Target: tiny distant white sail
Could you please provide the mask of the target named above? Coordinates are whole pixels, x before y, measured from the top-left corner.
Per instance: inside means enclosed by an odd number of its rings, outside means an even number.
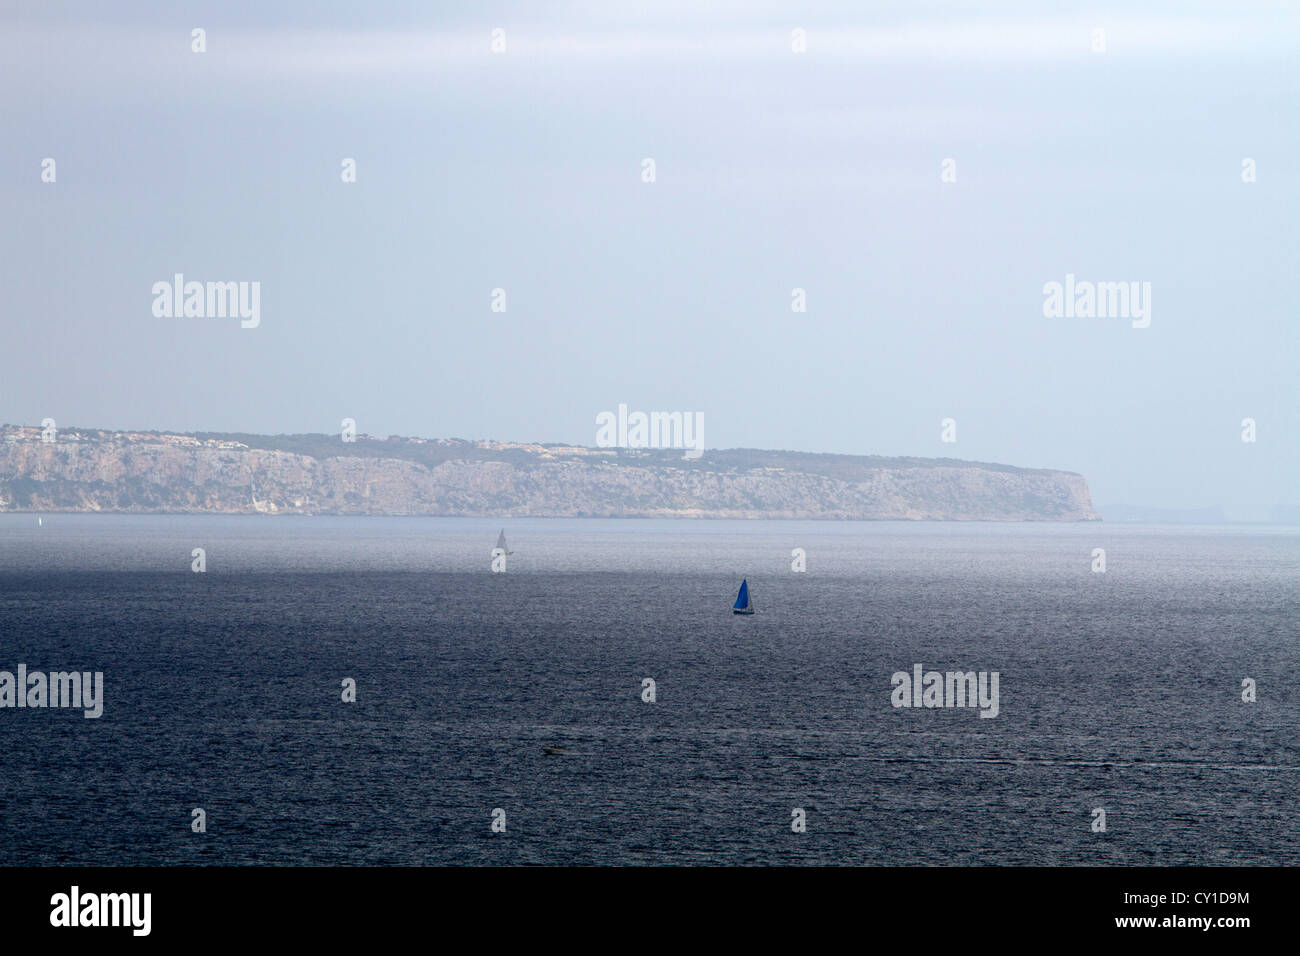
[[[499,535],[496,547],[501,550],[504,554],[509,555],[514,553],[507,548],[506,539],[503,528]]]

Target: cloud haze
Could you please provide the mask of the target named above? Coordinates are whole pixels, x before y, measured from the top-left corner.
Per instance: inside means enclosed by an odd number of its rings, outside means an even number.
[[[1084,4],[850,3],[721,3],[383,4],[140,4],[120,13],[87,3],[53,3],[0,12],[0,186],[5,286],[0,420],[113,427],[331,433],[348,416],[365,432],[594,443],[596,413],[618,405],[702,412],[710,445],[954,457],[1082,471],[1097,501],[1225,509],[1231,518],[1264,519],[1275,506],[1300,507],[1297,250],[1297,13],[1283,4],[1149,4],[1137,16]],[[178,273],[203,281],[260,282],[260,324],[154,316],[150,288]],[[1151,323],[1043,316],[1043,285],[1070,275],[1089,281],[1151,283]],[[958,442],[940,443],[940,419],[956,419]],[[508,290],[508,311],[489,311],[492,289]],[[207,53],[190,52],[192,28],[206,29]],[[807,30],[807,53],[791,53],[792,29]],[[339,181],[344,157],[356,159],[357,183]],[[40,181],[44,157],[57,160],[57,183]],[[791,289],[806,289],[807,312],[791,312]],[[1245,417],[1258,422],[1258,442],[1239,439]],[[492,29],[505,30],[506,53],[491,52]],[[1256,161],[1258,181],[1242,182],[1243,158]],[[645,157],[656,160],[656,182],[640,181]],[[941,163],[951,158],[957,181],[941,182]],[[1093,29],[1105,30],[1105,52],[1093,52]]]

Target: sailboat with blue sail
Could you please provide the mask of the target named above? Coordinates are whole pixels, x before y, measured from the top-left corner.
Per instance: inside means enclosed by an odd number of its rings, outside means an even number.
[[[756,613],[750,598],[747,580],[742,580],[733,609],[733,614],[742,614],[747,615]]]

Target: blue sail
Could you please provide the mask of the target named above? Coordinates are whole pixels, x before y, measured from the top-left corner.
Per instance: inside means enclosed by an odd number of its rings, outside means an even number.
[[[748,589],[747,580],[742,581],[733,610],[739,612],[745,612],[750,610],[750,601]]]

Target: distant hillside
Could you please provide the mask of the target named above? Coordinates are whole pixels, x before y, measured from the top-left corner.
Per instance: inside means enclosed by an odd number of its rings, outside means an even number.
[[[553,443],[511,443],[457,439],[427,439],[393,436],[378,438],[357,435],[357,442],[343,443],[338,435],[304,434],[266,436],[243,433],[199,432],[192,436],[202,441],[240,442],[251,448],[291,452],[315,458],[342,457],[388,458],[413,461],[432,466],[455,460],[530,462],[539,457],[585,459],[597,456],[616,464],[657,465],[711,471],[726,471],[738,468],[781,468],[853,480],[869,468],[972,466],[1013,473],[1054,472],[999,464],[970,462],[954,459],[863,456],[748,449],[711,450],[705,457],[693,461],[684,459],[681,449],[602,449]]]
[[[348,443],[336,435],[175,434],[60,428],[54,442],[43,442],[37,427],[5,426],[0,429],[0,510],[546,516],[650,516],[978,520],[1098,520],[1084,479],[1075,473],[945,459],[895,458],[740,449],[709,451],[697,460],[684,459],[681,450],[587,448],[573,445],[360,436]]]

